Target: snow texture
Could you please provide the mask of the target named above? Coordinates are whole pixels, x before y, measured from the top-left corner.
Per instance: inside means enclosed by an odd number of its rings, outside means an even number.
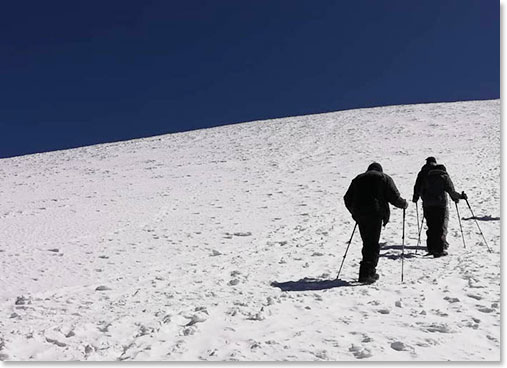
[[[262,121],[0,160],[0,263],[0,360],[18,360],[322,361],[500,361],[500,100],[380,107]],[[424,256],[425,234],[417,248],[416,207],[410,202],[406,218],[404,279],[401,283],[402,211],[393,209],[390,222],[381,234],[380,281],[370,285],[357,285],[361,243],[358,233],[354,236],[339,279],[335,279],[354,225],[342,201],[351,180],[373,161],[379,161],[407,200],[411,200],[416,175],[430,154],[446,165],[457,190],[467,192],[475,219],[463,200],[459,204],[466,248],[463,243],[454,204],[450,207],[449,256],[436,259]],[[493,252],[489,253],[479,232],[477,222]]]

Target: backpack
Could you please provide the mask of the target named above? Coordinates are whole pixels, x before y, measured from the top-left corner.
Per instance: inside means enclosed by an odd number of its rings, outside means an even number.
[[[445,181],[443,177],[445,174],[445,172],[440,170],[432,170],[425,176],[423,180],[422,193],[422,199],[425,204],[430,205],[443,204],[447,202],[446,198],[445,185]]]
[[[383,194],[384,188],[385,190],[384,178],[382,174],[374,172],[369,172],[363,175],[355,182],[356,188],[354,202],[354,206],[358,215],[382,215],[385,211],[381,203],[385,202]]]

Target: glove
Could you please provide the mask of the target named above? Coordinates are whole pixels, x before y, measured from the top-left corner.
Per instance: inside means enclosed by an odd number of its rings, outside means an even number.
[[[419,199],[417,195],[414,195],[412,201],[412,202],[416,203],[418,200]]]
[[[407,209],[408,207],[408,203],[405,199],[405,201],[403,209]]]
[[[461,199],[467,200],[468,198],[468,197],[464,191],[461,193]]]

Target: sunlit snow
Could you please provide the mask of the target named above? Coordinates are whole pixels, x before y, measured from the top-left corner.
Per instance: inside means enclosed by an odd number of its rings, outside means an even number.
[[[381,360],[436,361],[500,360],[500,100],[380,107],[262,121],[0,160],[0,304],[0,360],[235,360],[246,361]],[[381,234],[382,249],[378,267],[379,281],[371,285],[356,285],[362,244],[356,232],[339,278],[335,279],[354,225],[342,199],[352,179],[376,160],[394,180],[403,197],[410,201],[417,172],[430,154],[446,166],[457,190],[466,192],[478,223],[474,221],[464,200],[459,203],[465,242],[464,248],[454,202],[450,207],[449,256],[436,259],[424,257],[425,233],[417,249],[416,209],[412,201],[406,212],[404,279],[401,283],[402,210],[392,209],[391,221]],[[476,223],[480,226],[492,253],[488,252]]]

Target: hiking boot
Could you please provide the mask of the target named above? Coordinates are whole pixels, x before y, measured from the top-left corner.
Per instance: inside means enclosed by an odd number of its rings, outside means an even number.
[[[365,277],[360,277],[358,281],[360,282],[358,283],[369,284],[373,283],[379,279],[379,275],[376,273],[373,275],[372,275]]]
[[[364,283],[367,284],[372,283],[378,280],[379,276],[376,272],[376,268],[373,262],[363,261],[361,261],[360,264],[359,275],[358,280],[360,283]]]
[[[433,254],[434,258],[438,258],[443,256],[447,256],[448,255],[447,251],[443,250],[445,251],[439,252],[437,252]]]

